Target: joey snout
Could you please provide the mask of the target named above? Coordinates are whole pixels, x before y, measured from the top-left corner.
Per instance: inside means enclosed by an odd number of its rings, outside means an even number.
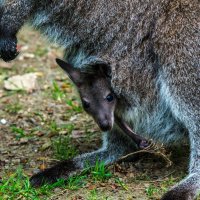
[[[113,128],[113,124],[114,120],[112,115],[104,115],[104,117],[100,117],[96,119],[96,121],[99,127],[102,131],[109,131]]]

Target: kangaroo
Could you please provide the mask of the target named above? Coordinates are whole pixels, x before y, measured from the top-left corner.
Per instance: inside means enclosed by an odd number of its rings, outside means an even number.
[[[189,173],[181,182],[173,187],[163,196],[161,200],[188,200],[195,199],[200,189],[200,97],[200,64],[199,60],[200,22],[199,9],[200,5],[198,0],[149,0],[145,1],[137,0],[112,0],[108,1],[104,0],[60,0],[59,2],[51,0],[0,0],[0,8],[0,52],[1,58],[7,62],[17,57],[17,33],[24,23],[28,22],[53,42],[65,48],[65,60],[78,69],[96,72],[95,67],[101,65],[110,66],[111,82],[112,90],[119,101],[115,109],[116,116],[133,130],[140,135],[168,145],[174,145],[185,140],[190,142],[191,150],[190,156]],[[32,185],[41,185],[44,181],[52,182],[61,177],[67,178],[72,173],[83,168],[86,160],[92,165],[96,159],[103,160],[106,164],[114,162],[121,156],[135,149],[135,143],[114,123],[113,128],[105,133],[102,148],[97,151],[81,155],[71,160],[65,161],[32,177]]]

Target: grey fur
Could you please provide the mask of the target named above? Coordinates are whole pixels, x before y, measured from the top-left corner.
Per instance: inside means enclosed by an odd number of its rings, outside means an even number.
[[[117,0],[69,0],[54,1],[50,0],[5,0],[3,5],[4,11],[0,27],[0,31],[8,30],[14,33],[28,20],[31,25],[47,36],[50,40],[58,43],[66,48],[66,60],[80,69],[98,63],[103,63],[111,66],[112,88],[122,103],[117,106],[117,112],[135,131],[168,145],[183,141],[189,137],[191,148],[189,175],[181,182],[164,195],[163,200],[187,200],[194,199],[200,188],[200,120],[200,64],[199,60],[200,44],[200,5],[199,0]],[[109,150],[114,158],[110,162],[127,151],[122,150],[127,146],[127,140],[121,140],[119,130],[114,128],[109,135],[114,141]],[[110,154],[103,154],[102,159],[109,160]],[[116,136],[119,138],[121,148],[119,148]],[[23,2],[23,16],[20,12]]]

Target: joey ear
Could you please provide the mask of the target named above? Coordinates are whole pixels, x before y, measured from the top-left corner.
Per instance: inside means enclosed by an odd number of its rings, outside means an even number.
[[[75,68],[70,64],[60,59],[56,58],[56,61],[59,66],[68,74],[69,78],[73,81],[76,86],[80,86],[81,80],[81,72],[77,69]]]

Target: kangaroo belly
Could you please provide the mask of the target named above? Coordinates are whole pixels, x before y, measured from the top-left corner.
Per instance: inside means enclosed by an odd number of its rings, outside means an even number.
[[[151,139],[160,143],[163,143],[168,146],[173,145],[177,143],[183,142],[188,140],[187,139],[188,133],[184,127],[179,121],[174,118],[169,108],[164,102],[159,102],[153,109],[149,109],[148,106],[133,107],[133,108],[127,110],[124,115],[125,120],[128,121],[131,126],[136,133],[141,135],[147,138]]]

